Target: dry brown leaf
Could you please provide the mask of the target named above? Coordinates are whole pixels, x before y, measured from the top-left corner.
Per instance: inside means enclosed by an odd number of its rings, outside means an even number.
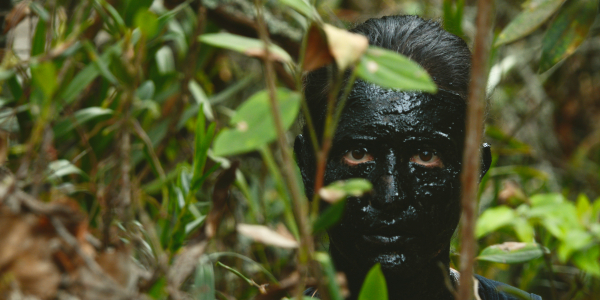
[[[366,51],[369,45],[368,39],[365,36],[347,31],[328,24],[325,24],[323,28],[326,34],[330,52],[334,58],[339,69],[344,70],[358,61]]]
[[[239,233],[245,236],[249,237],[258,242],[268,245],[284,248],[297,248],[299,243],[295,240],[288,237],[284,236],[269,228],[265,226],[261,225],[238,224],[236,228]]]
[[[321,67],[331,63],[334,59],[330,52],[327,44],[327,40],[324,32],[318,27],[318,26],[314,25],[310,27],[308,35],[307,45],[303,67],[303,70],[308,71],[316,70]]]
[[[266,57],[264,48],[251,48],[244,51],[245,56],[246,55],[252,57],[262,58],[264,59]],[[287,60],[283,57],[272,51],[269,51],[269,58],[273,61],[286,62]]]
[[[12,10],[8,14],[5,19],[4,34],[6,34],[12,29],[18,25],[25,17],[31,13],[29,6],[29,1],[22,1],[14,6]]]
[[[325,201],[332,204],[337,202],[342,199],[346,196],[346,193],[340,189],[330,188],[324,187],[326,188],[321,188],[318,193],[321,198]]]
[[[347,31],[325,23],[321,29],[316,25],[311,26],[309,30],[306,53],[303,68],[306,72],[317,69],[330,63],[335,61],[339,70],[344,70],[357,62],[366,51],[369,45],[368,40],[365,36]]]

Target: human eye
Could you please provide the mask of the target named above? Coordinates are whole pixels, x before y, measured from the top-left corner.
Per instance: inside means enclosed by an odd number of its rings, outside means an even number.
[[[443,168],[444,166],[443,162],[437,151],[434,149],[425,148],[417,151],[409,160],[413,162],[426,167],[433,168]]]
[[[356,147],[346,152],[343,156],[343,162],[348,165],[350,166],[354,166],[363,163],[374,160],[374,157],[368,152],[366,148],[362,147]]]

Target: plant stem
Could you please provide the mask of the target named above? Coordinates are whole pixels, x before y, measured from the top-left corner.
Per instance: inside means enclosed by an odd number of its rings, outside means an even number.
[[[302,197],[296,176],[293,159],[286,141],[285,130],[282,122],[278,103],[276,97],[276,79],[272,59],[269,53],[269,48],[270,42],[266,26],[262,17],[262,8],[260,0],[255,0],[255,4],[257,11],[257,16],[259,36],[264,43],[264,47],[265,55],[264,59],[266,83],[268,90],[271,109],[276,129],[279,146],[282,152],[284,174],[292,199],[300,234],[299,264],[298,268],[302,276],[299,286],[297,298],[301,300],[304,284],[306,280],[309,260],[311,260],[314,248],[309,226],[306,201]]]
[[[461,179],[462,193],[461,198],[462,208],[461,245],[460,278],[458,300],[472,300],[473,284],[473,268],[476,249],[476,241],[474,237],[474,232],[476,217],[477,196],[480,168],[480,155],[479,151],[482,138],[483,110],[483,105],[486,95],[486,85],[488,74],[488,60],[491,42],[490,38],[492,18],[492,0],[478,0],[476,24],[477,31],[475,39],[471,80],[469,91],[467,113],[466,132]]]

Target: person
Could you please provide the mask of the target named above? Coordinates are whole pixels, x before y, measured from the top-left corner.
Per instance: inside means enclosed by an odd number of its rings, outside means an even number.
[[[460,174],[465,132],[466,98],[468,93],[471,59],[471,54],[465,42],[460,38],[443,30],[439,23],[416,16],[389,16],[381,18],[370,19],[349,31],[367,36],[371,45],[393,50],[410,58],[420,64],[430,75],[439,88],[436,94],[400,91],[384,88],[362,80],[356,80],[343,111],[335,133],[324,177],[324,184],[351,178],[366,178],[374,185],[372,192],[361,197],[349,197],[341,220],[328,231],[331,256],[337,269],[346,275],[351,299],[356,299],[367,272],[378,262],[387,280],[389,299],[453,299],[448,282],[456,287],[458,274],[449,267],[450,240],[459,222],[461,212],[460,195]],[[323,131],[328,94],[329,78],[336,66],[328,66],[306,74],[304,91],[313,123],[318,133]],[[304,182],[307,198],[312,199],[316,167],[316,158],[305,128],[296,139],[294,149]],[[504,284],[477,276],[480,299],[518,299],[496,288]],[[483,145],[482,150],[482,177],[491,165],[490,146]],[[319,291],[309,290],[305,294],[315,296]],[[532,299],[542,299],[538,296],[524,293]]]

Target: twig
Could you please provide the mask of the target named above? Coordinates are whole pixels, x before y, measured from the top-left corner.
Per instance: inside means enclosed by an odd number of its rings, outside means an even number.
[[[491,0],[479,0],[477,12],[476,25],[477,30],[474,47],[473,62],[469,92],[467,114],[466,131],[461,178],[462,193],[461,198],[462,209],[461,242],[460,280],[458,298],[460,300],[472,300],[473,284],[473,268],[476,249],[476,242],[474,236],[476,217],[477,196],[480,166],[480,155],[479,150],[482,138],[483,110],[483,105],[486,95],[486,85],[488,74],[488,60],[491,42],[490,37],[492,21],[491,13],[493,4]]]

